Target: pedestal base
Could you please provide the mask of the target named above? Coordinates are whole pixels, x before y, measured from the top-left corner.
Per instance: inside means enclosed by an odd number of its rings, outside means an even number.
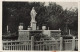
[[[31,22],[31,26],[32,30],[36,30],[36,22]]]

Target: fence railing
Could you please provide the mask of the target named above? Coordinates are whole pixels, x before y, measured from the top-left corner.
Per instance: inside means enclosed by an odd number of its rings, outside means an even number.
[[[29,41],[3,41],[3,50],[31,50],[31,40],[27,40]]]
[[[73,39],[63,39],[61,36],[59,40],[45,40],[39,41],[35,41],[33,36],[32,35],[31,40],[29,40],[23,41],[25,40],[21,41],[17,41],[19,40],[13,41],[3,41],[3,50],[47,50],[47,51],[51,50],[49,51],[54,50],[61,50],[59,51],[64,50],[73,50],[78,49],[78,39],[75,39],[73,36]]]
[[[60,41],[58,40],[53,40],[55,41],[50,40],[46,41],[48,40],[44,41],[46,40],[42,41],[35,41],[34,49],[37,50],[60,50]],[[58,46],[59,46],[59,47],[58,48]]]

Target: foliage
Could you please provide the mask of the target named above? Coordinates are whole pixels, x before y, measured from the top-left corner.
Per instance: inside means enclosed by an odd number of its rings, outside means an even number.
[[[9,31],[10,29],[11,33],[18,32],[18,29],[19,23],[23,22],[24,24],[24,29],[28,29],[27,28],[30,24],[30,18],[31,20],[30,12],[32,8],[33,7],[34,7],[37,13],[36,19],[37,23],[37,26],[41,27],[40,28],[41,30],[42,25],[46,25],[48,27],[52,30],[61,28],[62,32],[64,32],[65,32],[67,27],[67,29],[71,29],[72,33],[72,34],[77,35],[78,33],[78,9],[76,9],[78,8],[74,9],[66,10],[68,9],[63,10],[62,6],[59,5],[55,3],[49,3],[49,6],[44,6],[44,2],[3,2],[3,33],[6,33],[6,26],[9,25]],[[76,31],[75,32],[75,33],[72,32]],[[62,33],[64,34],[66,33]]]

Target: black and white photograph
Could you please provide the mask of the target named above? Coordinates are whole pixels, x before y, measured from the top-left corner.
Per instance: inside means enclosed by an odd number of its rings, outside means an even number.
[[[12,50],[15,51],[13,50],[21,51],[19,50],[26,51],[78,51],[78,2],[37,2],[21,1],[22,2],[18,1],[3,1],[2,4],[2,50]]]

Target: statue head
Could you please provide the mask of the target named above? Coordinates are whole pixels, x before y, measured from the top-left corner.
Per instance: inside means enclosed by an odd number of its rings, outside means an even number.
[[[34,8],[34,7],[32,9],[36,10]]]

